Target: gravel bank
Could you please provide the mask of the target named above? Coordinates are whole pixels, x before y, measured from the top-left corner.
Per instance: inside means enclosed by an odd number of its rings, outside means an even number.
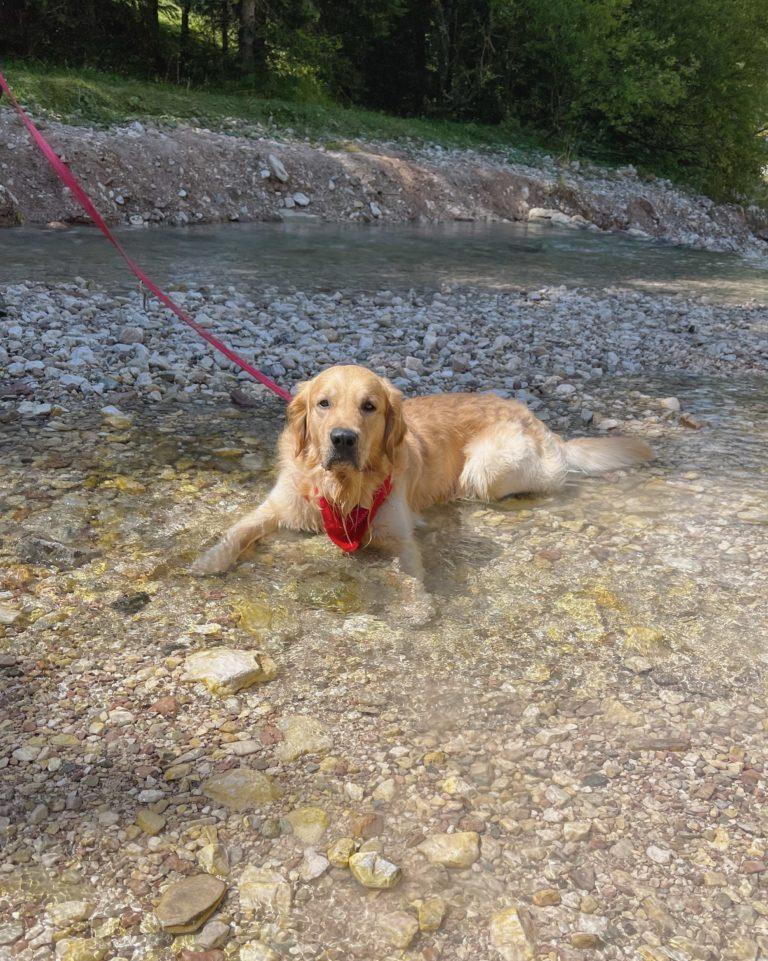
[[[764,372],[768,367],[768,322],[764,308],[719,306],[621,291],[583,291],[554,288],[498,294],[467,292],[401,295],[384,291],[372,296],[267,292],[253,300],[231,288],[172,292],[180,304],[273,378],[289,387],[328,365],[357,361],[391,377],[406,392],[494,389],[539,404],[545,396],[571,409],[581,404],[585,423],[602,380],[669,371],[730,376]],[[116,393],[150,402],[185,401],[228,393],[239,382],[256,396],[262,391],[151,300],[145,307],[139,294],[118,297],[83,282],[49,288],[37,285],[0,286],[2,344],[0,362],[6,384],[5,401],[21,413],[50,413],[51,405]]]
[[[354,143],[343,149],[329,149],[294,140],[271,141],[260,129],[235,124],[228,134],[183,125],[160,127],[138,123],[103,131],[48,122],[40,124],[86,187],[109,222],[138,226],[166,223],[177,225],[234,220],[267,220],[314,215],[330,221],[405,223],[437,223],[455,220],[550,220],[559,224],[612,231],[619,230],[713,250],[736,251],[765,257],[768,216],[755,208],[720,205],[655,178],[640,178],[634,168],[608,169],[576,162],[561,164],[546,156],[521,161],[508,155],[427,146]],[[0,108],[0,225],[82,222],[82,212],[57,181],[14,114]]]

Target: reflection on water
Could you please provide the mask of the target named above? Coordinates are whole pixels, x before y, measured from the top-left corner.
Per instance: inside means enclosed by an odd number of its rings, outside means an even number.
[[[701,294],[718,301],[741,302],[751,299],[768,303],[768,272],[764,265],[730,254],[706,252],[611,235],[534,224],[452,225],[437,227],[368,227],[289,222],[285,224],[218,225],[157,230],[117,230],[130,252],[161,284],[233,284],[242,290],[269,285],[322,289],[352,288],[366,290],[463,285],[492,289],[562,284],[599,287],[618,285],[656,293]],[[126,269],[112,248],[95,229],[83,227],[60,232],[20,228],[0,232],[0,258],[3,282],[65,282],[78,275],[104,285],[133,286]]]

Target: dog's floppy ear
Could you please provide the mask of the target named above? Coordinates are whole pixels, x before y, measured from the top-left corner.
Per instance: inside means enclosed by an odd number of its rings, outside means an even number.
[[[296,391],[287,408],[287,429],[293,436],[295,448],[294,453],[297,457],[302,454],[306,447],[308,440],[308,430],[307,423],[309,386],[307,381],[297,384]]]
[[[403,394],[387,380],[383,380],[387,396],[387,404],[384,437],[384,447],[386,455],[390,463],[394,463],[395,452],[404,439],[406,428],[403,412]]]

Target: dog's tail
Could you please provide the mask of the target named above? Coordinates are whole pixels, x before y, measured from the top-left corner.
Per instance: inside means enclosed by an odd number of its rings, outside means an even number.
[[[631,437],[612,437],[610,438],[579,438],[566,441],[564,445],[567,467],[572,470],[579,471],[589,475],[598,475],[616,469],[653,459],[655,455],[652,449],[641,440]]]

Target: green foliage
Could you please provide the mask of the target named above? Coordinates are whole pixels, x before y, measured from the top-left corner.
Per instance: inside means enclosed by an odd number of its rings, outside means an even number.
[[[171,80],[181,85],[177,92],[158,87],[135,110],[184,117],[232,114],[261,121],[272,118],[298,129],[316,130],[324,124],[335,135],[413,136],[405,130],[444,131],[450,142],[512,143],[527,138],[558,152],[635,165],[691,184],[718,198],[743,199],[757,191],[768,156],[768,0],[269,0],[64,0],[0,0],[0,52],[33,60],[99,68],[145,80]],[[106,85],[93,74],[34,73],[27,74],[40,104],[58,104],[64,113],[101,119],[121,112],[112,99],[116,79]],[[432,127],[354,109],[346,113],[333,103],[432,119]],[[456,119],[478,124],[459,136]],[[196,87],[196,93],[183,93],[183,84]]]

